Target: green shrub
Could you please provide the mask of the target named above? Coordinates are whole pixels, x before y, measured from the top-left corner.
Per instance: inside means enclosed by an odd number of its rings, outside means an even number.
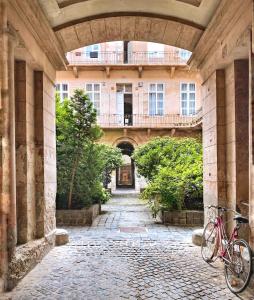
[[[140,197],[147,200],[155,213],[159,210],[164,209],[171,210],[189,208],[202,208],[203,182],[202,159],[202,146],[200,142],[193,138],[155,138],[135,151],[133,157],[138,169],[138,173],[146,178],[148,182],[148,186]]]

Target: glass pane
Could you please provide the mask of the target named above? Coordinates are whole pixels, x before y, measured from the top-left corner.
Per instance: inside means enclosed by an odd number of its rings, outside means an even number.
[[[68,93],[63,93],[62,96],[63,94],[63,99],[68,98]]]
[[[187,101],[187,93],[181,93],[181,100],[183,100]]]
[[[88,91],[88,92],[93,90],[92,84],[86,84],[86,91]]]
[[[93,45],[92,49],[93,47],[93,51],[98,51],[99,49],[99,44],[94,44],[96,45]]]
[[[56,84],[56,91],[60,91],[60,84]]]
[[[100,91],[100,84],[94,84],[94,91]]]
[[[189,95],[189,99],[193,101],[195,101],[195,93],[190,93]]]
[[[125,92],[132,92],[132,84],[126,84],[125,87]]]
[[[118,84],[116,85],[117,91],[118,92],[123,92],[124,90],[124,85],[122,84]]]
[[[98,115],[100,111],[100,103],[97,101],[95,101],[94,104],[94,108],[96,109],[97,113]]]
[[[187,91],[187,85],[188,84],[184,83],[182,84],[181,85],[181,90],[183,91]]]
[[[164,89],[163,84],[158,84],[157,87],[157,91],[163,91]]]
[[[181,106],[182,104],[182,108],[187,108],[187,102],[186,101],[182,101]]]
[[[150,93],[149,96],[149,114],[151,115],[155,115],[156,113],[156,93]]]
[[[163,93],[158,93],[157,96],[158,101],[163,101],[163,95],[164,97]]]
[[[91,93],[87,93],[87,95],[91,102],[92,100],[93,102],[93,94]]]
[[[189,108],[195,111],[195,102],[190,102],[189,104]]]
[[[195,84],[190,84],[189,87],[190,91],[195,91]]]
[[[63,84],[62,87],[63,92],[64,91],[68,91],[68,85],[67,84]]]
[[[187,115],[187,109],[182,109],[182,115]]]
[[[158,108],[157,115],[158,115],[162,116],[163,114],[163,108]]]
[[[163,102],[157,102],[157,114],[159,115],[163,115]]]
[[[150,90],[151,92],[156,91],[156,84],[150,84]]]
[[[94,101],[99,101],[100,99],[100,93],[94,93]]]

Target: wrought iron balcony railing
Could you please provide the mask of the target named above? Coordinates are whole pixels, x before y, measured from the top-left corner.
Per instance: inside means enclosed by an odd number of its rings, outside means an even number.
[[[148,115],[135,114],[131,115],[109,114],[103,114],[98,116],[98,124],[103,128],[120,128],[124,127],[145,128],[189,128],[194,127],[198,125],[202,122],[202,109],[194,115],[190,116],[186,116],[175,114],[170,114],[161,116],[155,115],[154,116]]]
[[[182,58],[179,52],[175,51],[169,52],[142,52],[134,51],[126,53],[122,51],[102,52],[70,52],[67,54],[67,58],[71,66],[72,65],[78,66],[87,65],[167,65],[174,66],[181,65],[183,66],[187,64],[188,58]]]

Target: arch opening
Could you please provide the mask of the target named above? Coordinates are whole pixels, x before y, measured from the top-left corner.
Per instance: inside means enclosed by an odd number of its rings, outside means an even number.
[[[118,189],[121,188],[135,188],[135,166],[134,161],[131,157],[133,153],[134,149],[133,145],[131,143],[127,142],[122,142],[117,145],[117,147],[122,150],[123,158],[123,165],[116,170],[116,186]]]

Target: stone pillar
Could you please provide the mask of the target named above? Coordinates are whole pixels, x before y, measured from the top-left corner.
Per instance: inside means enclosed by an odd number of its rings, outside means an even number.
[[[9,33],[9,29],[7,23],[7,1],[3,0],[0,0],[0,70],[1,106],[1,130],[0,161],[0,168],[1,174],[0,183],[0,191],[1,195],[0,202],[0,280],[0,291],[6,287],[6,278],[8,267],[8,262],[14,253],[16,244],[16,193],[15,170],[15,119],[14,86],[14,51],[15,41]]]
[[[250,242],[252,249],[253,251],[254,249],[254,152],[253,154],[254,148],[254,138],[253,140],[254,134],[254,55],[252,51],[250,49],[249,60],[249,175],[250,179],[249,192],[249,211],[250,233]]]
[[[211,204],[225,206],[226,204],[226,176],[225,153],[225,74],[224,70],[217,70],[202,84],[203,114],[203,145],[204,167],[204,205],[206,206]]]
[[[43,129],[44,125],[43,104],[43,72],[39,71],[34,71],[34,88],[35,110],[35,150],[36,168],[35,172],[36,194],[37,199],[36,204],[36,237],[40,238],[44,237],[45,233],[44,222],[45,202],[44,183],[44,134]]]
[[[249,192],[249,105],[248,107],[249,99],[249,84],[248,80],[249,74],[248,67],[248,60],[238,60],[234,62],[234,77],[235,99],[235,158],[236,166],[235,164],[236,184],[236,201],[235,208],[241,213],[246,216],[248,216]]]
[[[8,37],[8,82],[9,98],[8,96],[9,104],[9,109],[8,140],[8,150],[6,149],[9,153],[7,154],[9,157],[9,173],[8,177],[10,192],[10,210],[8,218],[8,234],[7,232],[8,240],[8,248],[9,260],[13,256],[17,242],[16,217],[16,163],[15,140],[15,101],[14,66],[14,49],[16,44],[16,40],[13,36],[9,34]]]
[[[7,264],[8,260],[7,256],[7,220],[8,212],[9,194],[8,190],[4,189],[3,163],[4,159],[3,153],[4,149],[3,148],[4,134],[6,134],[6,123],[4,119],[6,113],[4,113],[4,109],[6,105],[6,96],[8,89],[8,70],[7,66],[8,46],[8,39],[5,33],[7,29],[7,12],[6,1],[0,0],[0,59],[0,87],[1,91],[0,98],[0,113],[1,118],[0,120],[1,128],[0,161],[0,172],[1,170],[0,186],[1,190],[0,191],[1,195],[0,202],[0,293],[4,290],[5,286],[5,276],[7,272]]]
[[[34,174],[35,170],[34,153],[34,108],[33,85],[33,71],[29,67],[25,61],[15,61],[15,93],[16,113],[15,111],[16,119],[16,174],[17,196],[16,195],[17,203],[17,234],[18,244],[22,244],[34,238],[35,232],[35,189]]]
[[[248,100],[249,102],[248,79],[248,60],[235,60],[225,69],[226,79],[226,150],[226,166],[227,207],[231,208],[238,211],[245,216],[248,216],[249,188],[249,126],[248,121],[249,115]],[[228,213],[229,223],[228,229],[230,233],[234,225],[233,218],[235,213]],[[248,240],[248,226],[242,226],[241,236]]]
[[[54,86],[42,71],[34,71],[34,88],[35,110],[35,157],[36,165],[35,174],[36,196],[36,225],[37,223],[36,236],[39,238],[47,235],[55,229],[55,207],[56,185],[56,144],[55,121],[55,102],[54,95],[55,93]]]

